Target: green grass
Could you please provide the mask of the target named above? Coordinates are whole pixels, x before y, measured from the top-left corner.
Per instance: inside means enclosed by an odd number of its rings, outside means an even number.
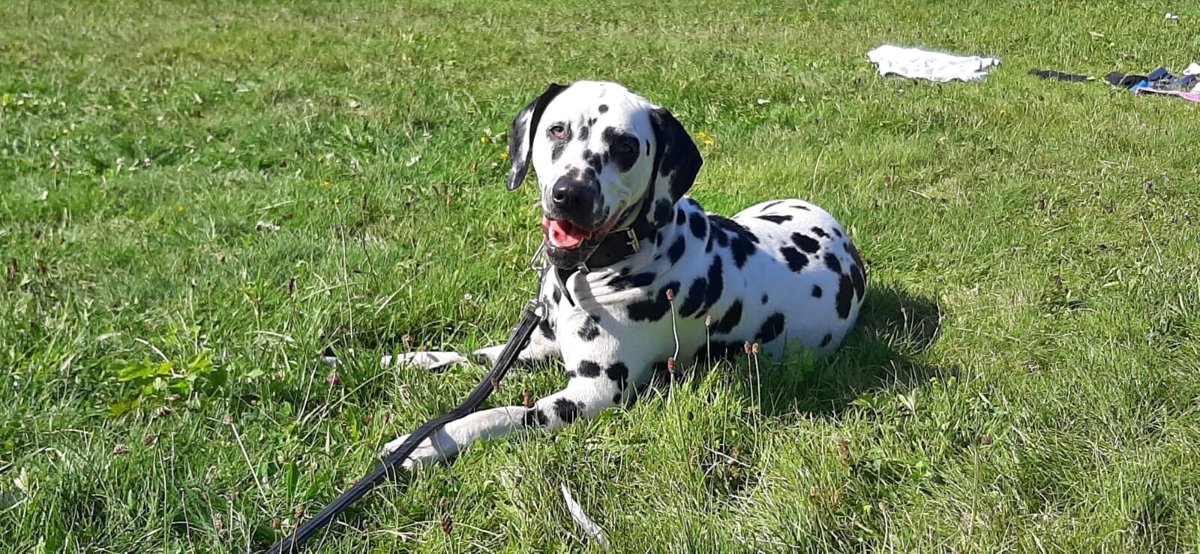
[[[0,552],[219,552],[261,549],[295,526],[299,509],[313,512],[369,469],[381,444],[458,402],[484,371],[475,366],[438,374],[378,369],[379,356],[407,347],[469,349],[505,338],[535,280],[523,267],[540,236],[533,188],[504,192],[504,133],[513,114],[552,80],[617,79],[673,110],[689,129],[713,137],[694,195],[710,210],[728,213],[757,200],[797,194],[829,208],[849,227],[871,268],[872,282],[861,326],[832,360],[751,371],[747,360],[698,372],[634,407],[557,434],[477,444],[451,466],[424,470],[373,493],[320,539],[320,551],[572,551],[598,548],[571,521],[557,489],[564,482],[620,551],[904,551],[1197,552],[1200,539],[1200,111],[1182,99],[1138,97],[1100,85],[1042,81],[1026,74],[1033,67],[1092,73],[1180,68],[1200,53],[1200,9],[1186,2],[884,2],[515,2],[317,3],[5,2],[0,9],[0,369]],[[1002,57],[987,83],[929,84],[877,77],[864,52],[887,41]],[[563,379],[554,370],[513,374],[491,402],[554,391]],[[334,381],[314,357],[330,345],[348,361]]]

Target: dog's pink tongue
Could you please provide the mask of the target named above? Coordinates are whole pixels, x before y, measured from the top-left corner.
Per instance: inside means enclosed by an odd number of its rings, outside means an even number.
[[[554,220],[545,219],[544,224],[549,238],[555,246],[568,249],[576,247],[587,238],[587,233],[578,227],[566,221]]]

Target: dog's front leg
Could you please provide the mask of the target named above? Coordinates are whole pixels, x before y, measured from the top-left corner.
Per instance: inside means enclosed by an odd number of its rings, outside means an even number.
[[[578,375],[572,378],[565,389],[540,399],[532,407],[508,406],[480,411],[448,424],[422,443],[404,463],[405,468],[450,460],[474,441],[494,439],[530,430],[554,431],[579,420],[592,418],[605,409],[623,404],[633,394],[629,387],[628,372],[622,364],[613,364],[611,372],[603,370],[592,376]],[[407,439],[407,435],[387,443],[382,452],[383,457],[395,450]]]
[[[560,351],[555,334],[558,300],[562,297],[553,293],[555,285],[547,280],[541,284],[541,294],[545,316],[532,333],[529,344],[518,354],[517,363],[524,365],[550,360],[559,355]],[[390,368],[405,366],[413,366],[431,370],[442,370],[469,361],[468,357],[457,352],[435,351],[431,352],[414,352],[381,357],[381,367]],[[492,367],[506,344],[499,344],[476,350],[470,354],[471,358],[478,363]]]
[[[457,352],[441,351],[422,351],[400,354],[394,356],[388,355],[381,358],[381,367],[392,368],[407,366],[419,367],[433,371],[439,371],[469,361],[467,357]],[[532,334],[528,345],[518,353],[517,362],[524,365],[550,360],[559,354],[558,344],[539,326]],[[499,344],[474,351],[471,355],[475,362],[489,366],[493,366],[506,344]]]

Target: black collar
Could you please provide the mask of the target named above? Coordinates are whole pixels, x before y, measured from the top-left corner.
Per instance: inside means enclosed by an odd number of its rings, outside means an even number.
[[[625,229],[612,232],[604,238],[588,258],[584,265],[587,270],[596,269],[606,267],[621,261],[640,251],[643,242],[655,232],[656,228],[644,217],[639,217],[632,226]]]
[[[643,244],[657,229],[645,217],[639,217],[632,226],[620,230],[614,231],[604,238],[581,266],[572,268],[555,268],[560,281],[565,283],[568,277],[578,271],[585,272],[606,267],[617,263],[635,254],[641,250]]]

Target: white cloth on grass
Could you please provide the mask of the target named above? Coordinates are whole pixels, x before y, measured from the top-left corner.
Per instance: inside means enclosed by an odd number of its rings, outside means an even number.
[[[902,77],[943,82],[955,80],[968,81],[985,80],[988,74],[987,69],[1000,64],[1000,60],[996,58],[973,56],[961,56],[915,48],[909,48],[892,45],[882,45],[868,52],[868,59],[877,65],[880,75],[897,75]]]

